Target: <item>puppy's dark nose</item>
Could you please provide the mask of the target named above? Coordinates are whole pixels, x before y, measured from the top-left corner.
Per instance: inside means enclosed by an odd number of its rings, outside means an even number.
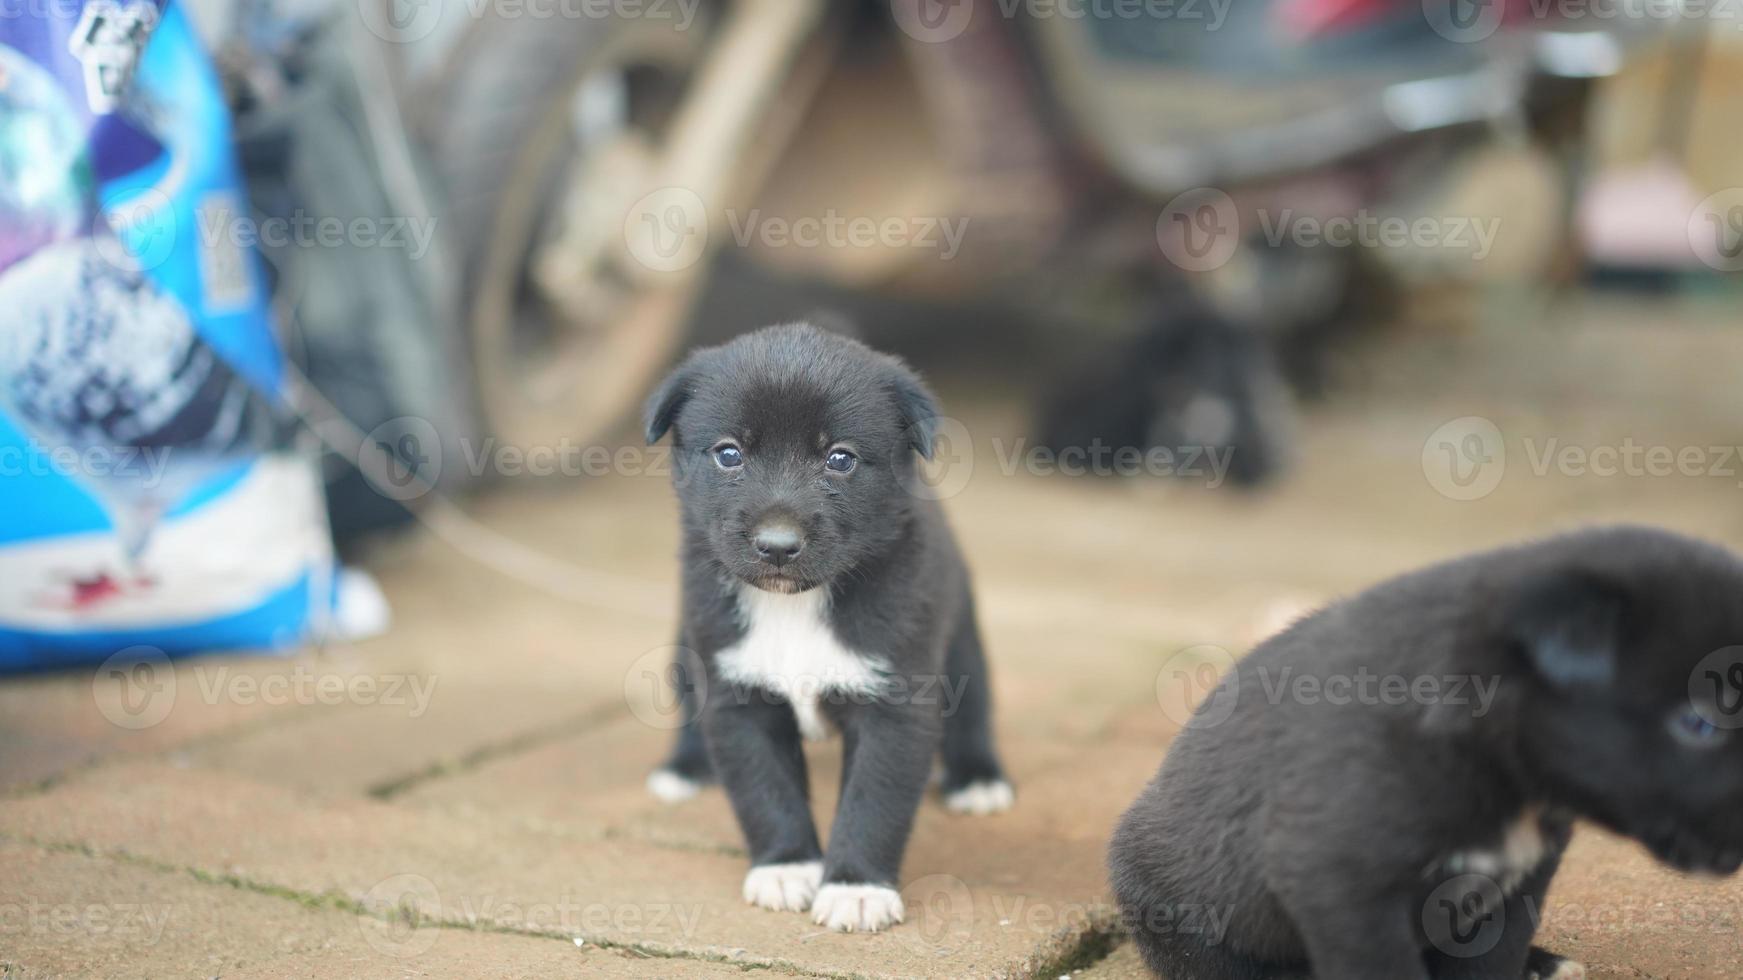
[[[804,546],[804,537],[796,526],[785,523],[774,523],[757,528],[752,542],[761,560],[777,567],[781,567],[799,556]]]

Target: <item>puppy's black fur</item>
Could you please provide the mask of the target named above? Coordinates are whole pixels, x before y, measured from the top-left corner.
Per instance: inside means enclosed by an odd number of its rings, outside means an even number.
[[[1307,618],[1259,647],[1232,671],[1174,743],[1158,775],[1125,816],[1110,847],[1111,881],[1125,919],[1150,968],[1171,980],[1515,978],[1554,974],[1559,959],[1531,947],[1536,914],[1577,818],[1640,840],[1661,860],[1680,869],[1730,874],[1743,862],[1743,735],[1717,713],[1737,709],[1737,691],[1700,695],[1699,675],[1718,658],[1717,676],[1739,684],[1726,648],[1743,642],[1743,564],[1719,547],[1649,529],[1612,527],[1464,558],[1392,580]],[[1490,710],[1446,696],[1331,701],[1275,691],[1284,672],[1321,682],[1366,672],[1372,676],[1492,679]],[[1180,910],[1205,906],[1226,911],[1229,925],[1220,937],[1170,927]]]
[[[646,437],[651,442],[672,433],[675,483],[681,508],[683,581],[680,646],[694,651],[705,682],[684,686],[700,704],[664,769],[695,781],[716,772],[731,800],[755,867],[823,863],[821,884],[895,886],[909,831],[935,756],[942,753],[945,793],[1005,779],[990,736],[991,700],[966,569],[940,507],[915,479],[919,457],[930,455],[938,411],[932,395],[904,364],[850,339],[801,325],[768,328],[690,355],[648,400]],[[822,647],[837,643],[851,669],[863,664],[870,675],[855,692],[834,688],[819,667],[816,712],[844,735],[844,767],[840,802],[825,855],[811,817],[798,710],[775,678],[752,678],[724,663],[756,641],[755,610],[816,597]],[[812,651],[801,644],[783,670],[805,674]]]

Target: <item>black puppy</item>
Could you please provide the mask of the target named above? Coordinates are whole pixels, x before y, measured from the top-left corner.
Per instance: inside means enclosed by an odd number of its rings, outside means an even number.
[[[718,772],[747,841],[753,865],[742,890],[747,901],[770,909],[813,910],[815,921],[835,929],[875,931],[902,920],[904,912],[895,884],[917,807],[940,749],[946,806],[981,814],[1008,808],[1013,795],[991,743],[990,694],[966,570],[940,507],[917,477],[917,457],[931,454],[938,408],[913,371],[855,341],[800,325],[768,328],[689,355],[648,402],[646,436],[651,444],[670,430],[683,533],[682,647],[696,653],[705,683],[680,685],[697,716],[649,787],[669,799]],[[844,765],[838,812],[824,853],[811,817],[801,737],[822,737],[828,724],[844,735]]]
[[[1393,579],[1303,620],[1262,645],[1226,676],[1171,747],[1160,772],[1125,816],[1110,848],[1112,882],[1123,916],[1150,968],[1171,980],[1253,980],[1312,976],[1324,980],[1571,977],[1584,971],[1531,945],[1541,902],[1578,818],[1642,841],[1659,859],[1680,869],[1729,875],[1743,861],[1743,661],[1743,563],[1718,547],[1647,528],[1593,530],[1465,558]],[[1220,929],[1187,928],[1209,919]]]

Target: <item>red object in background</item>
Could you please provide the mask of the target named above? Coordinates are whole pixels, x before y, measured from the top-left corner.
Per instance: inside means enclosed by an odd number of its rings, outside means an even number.
[[[1368,28],[1390,17],[1406,16],[1425,17],[1426,3],[1456,4],[1495,4],[1502,9],[1501,25],[1518,24],[1531,16],[1531,0],[1279,0],[1274,11],[1276,23],[1289,39],[1307,41]]]
[[[1297,40],[1308,40],[1366,27],[1398,11],[1402,5],[1396,0],[1280,0],[1275,10],[1276,21],[1288,36]],[[1410,3],[1411,8],[1421,9],[1419,3]]]

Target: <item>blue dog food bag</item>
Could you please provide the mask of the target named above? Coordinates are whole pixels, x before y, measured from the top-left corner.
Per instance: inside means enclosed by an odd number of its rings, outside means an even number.
[[[147,0],[51,0],[0,22],[0,671],[96,661],[142,644],[167,652],[281,648],[305,642],[331,622],[337,577],[316,464],[308,455],[281,451],[285,379],[260,268],[233,229],[249,216],[233,160],[228,116],[212,69],[186,17],[172,4]]]

